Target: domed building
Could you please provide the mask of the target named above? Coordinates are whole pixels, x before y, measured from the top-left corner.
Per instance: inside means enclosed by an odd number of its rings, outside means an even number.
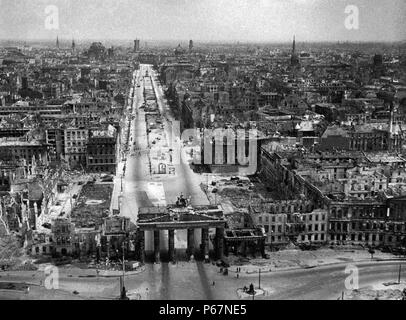
[[[99,60],[103,59],[106,53],[106,49],[102,44],[101,42],[93,42],[89,49],[87,53],[89,58],[92,59]]]
[[[183,49],[179,43],[177,47],[177,48],[174,49],[174,54],[177,56],[182,55],[186,53],[186,50],[184,48]]]

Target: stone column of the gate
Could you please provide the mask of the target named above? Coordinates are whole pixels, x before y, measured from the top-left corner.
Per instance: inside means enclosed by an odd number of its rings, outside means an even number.
[[[145,261],[145,231],[143,230],[139,230],[139,258],[141,263],[144,263]]]
[[[190,259],[194,254],[194,229],[187,229],[187,255]]]
[[[243,240],[241,246],[241,252],[243,257],[246,257],[247,255],[247,244],[245,240]]]
[[[156,263],[159,263],[160,261],[160,242],[159,244],[160,238],[160,234],[159,228],[158,230],[154,230],[154,259]]]
[[[207,228],[202,228],[201,231],[201,249],[202,249],[201,253],[203,257],[206,261],[209,259],[209,229]]]
[[[105,237],[107,238],[106,243],[107,249],[106,247],[107,251],[107,258],[110,258],[110,236]]]
[[[265,257],[266,253],[265,255],[265,239],[261,239],[260,241],[259,239],[259,246],[262,257]]]
[[[224,228],[222,227],[217,227],[216,230],[215,240],[216,250],[215,249],[217,259],[222,259],[223,257],[224,238]]]
[[[175,261],[175,239],[174,241],[175,230],[173,229],[169,229],[168,232],[168,249],[169,261]]]

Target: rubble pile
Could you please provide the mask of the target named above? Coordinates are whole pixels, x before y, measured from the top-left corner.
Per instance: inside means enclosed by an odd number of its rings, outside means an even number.
[[[80,228],[93,227],[102,224],[102,219],[108,216],[113,186],[112,184],[99,184],[89,183],[84,185],[78,198],[77,203],[71,214],[72,221],[75,225],[75,226]]]
[[[402,291],[398,289],[375,290],[371,289],[360,289],[358,290],[354,290],[348,295],[346,295],[346,299],[353,300],[402,300]]]
[[[20,257],[24,252],[16,236],[12,235],[7,235],[9,236],[4,236],[0,238],[0,259],[10,258],[15,257]]]
[[[19,266],[22,262],[24,255],[24,251],[15,235],[5,235],[0,238],[0,270],[2,269],[4,270],[13,269]]]

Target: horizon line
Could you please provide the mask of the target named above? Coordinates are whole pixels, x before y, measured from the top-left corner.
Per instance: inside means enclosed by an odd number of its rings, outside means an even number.
[[[189,40],[193,40],[194,44],[201,42],[202,43],[237,43],[244,44],[244,43],[251,44],[279,44],[292,43],[292,40],[253,40],[231,39],[227,40],[223,39],[185,39],[143,39],[139,37],[132,38],[134,39],[125,38],[119,39],[121,38],[74,38],[75,42],[109,42],[113,41],[118,42],[133,42],[136,38],[141,41],[154,43],[159,42],[188,42]],[[296,39],[296,43],[331,43],[335,44],[340,43],[350,44],[365,43],[388,44],[393,43],[406,43],[406,39],[400,40],[301,40]],[[19,42],[55,42],[57,37],[59,38],[59,42],[64,41],[72,42],[72,38],[64,37],[57,36],[53,39],[49,38],[27,39],[0,38],[0,41]]]

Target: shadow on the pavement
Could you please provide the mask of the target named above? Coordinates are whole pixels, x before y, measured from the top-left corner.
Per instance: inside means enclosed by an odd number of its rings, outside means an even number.
[[[182,262],[189,262],[190,260],[186,252],[186,249],[176,249],[175,252],[175,261]],[[155,259],[153,251],[146,251],[145,256],[145,262],[148,263],[154,263]],[[167,251],[161,251],[160,254],[160,262],[163,262],[167,263],[171,262],[169,258],[169,255]],[[197,253],[194,257],[194,261],[202,261],[205,259],[204,258],[201,254]]]

